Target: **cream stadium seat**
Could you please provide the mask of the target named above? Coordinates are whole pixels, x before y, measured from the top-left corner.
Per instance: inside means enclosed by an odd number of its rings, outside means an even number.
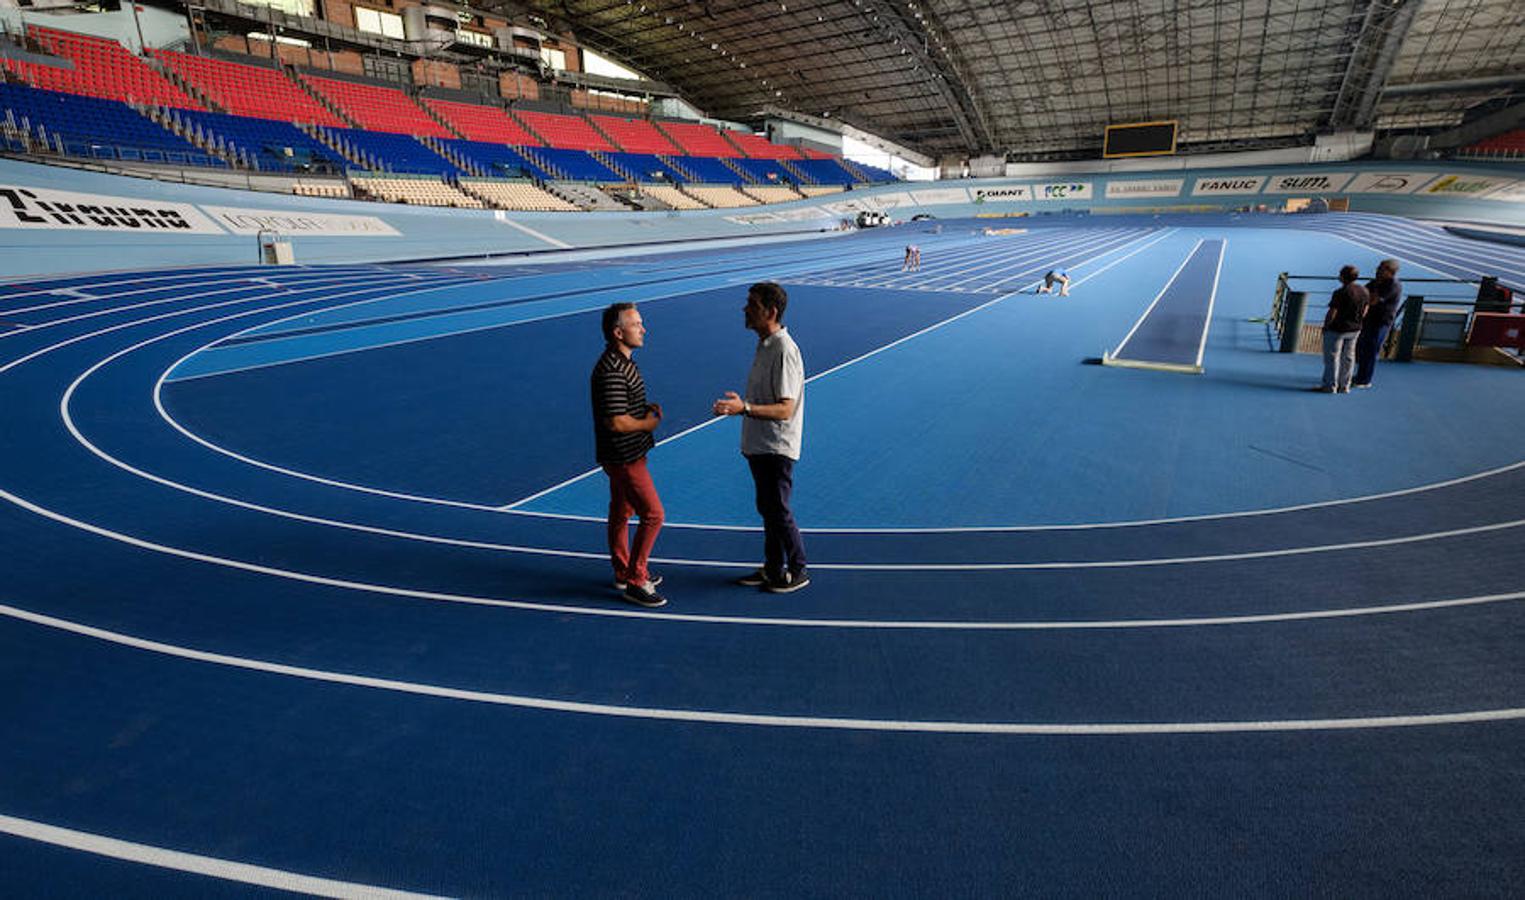
[[[765,204],[789,202],[801,199],[801,195],[788,185],[768,185],[752,186],[742,187],[743,192]]]
[[[462,179],[460,183],[463,189],[497,207],[506,209],[528,211],[576,211],[578,207],[553,195],[530,182],[505,180]]]
[[[708,207],[688,195],[681,190],[673,186],[644,184],[639,187],[641,192],[666,204],[674,209],[684,210],[703,209]]]
[[[684,189],[690,194],[709,206],[717,208],[730,208],[760,205],[757,200],[730,186],[702,185],[689,185]]]

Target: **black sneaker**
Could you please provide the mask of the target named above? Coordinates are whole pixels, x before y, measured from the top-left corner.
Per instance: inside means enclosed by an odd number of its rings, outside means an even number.
[[[653,587],[660,585],[663,580],[662,576],[654,573],[650,573],[648,583]],[[627,582],[616,578],[612,583],[615,590],[624,591],[627,586]]]
[[[807,571],[803,569],[793,573],[785,573],[783,580],[768,580],[763,586],[764,591],[777,594],[794,592],[809,585],[810,579]]]
[[[667,602],[666,598],[655,592],[653,582],[647,582],[647,586],[629,584],[624,588],[623,595],[624,599],[643,607],[652,608],[663,607]]]
[[[768,579],[766,572],[763,568],[759,568],[753,572],[739,578],[734,581],[736,585],[751,587],[759,587],[767,583]]]

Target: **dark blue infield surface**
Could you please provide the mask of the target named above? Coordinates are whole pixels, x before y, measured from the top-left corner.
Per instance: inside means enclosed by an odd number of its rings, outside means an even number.
[[[444,895],[1261,894],[1518,896],[1525,885],[1525,519],[1519,438],[1525,380],[1511,369],[1381,363],[1375,389],[1341,398],[1309,394],[1319,361],[1268,353],[1263,325],[1277,271],[1326,272],[1397,255],[1407,276],[1525,279],[1525,253],[1395,218],[1336,216],[1031,221],[1015,236],[960,222],[753,248],[522,266],[228,268],[118,274],[0,285],[1,545],[11,548],[0,593],[0,869],[7,894],[60,896],[374,895],[378,889]],[[734,421],[708,418],[709,401],[742,383],[755,339],[740,326],[746,284],[780,279],[792,297],[786,319],[807,360],[806,443],[795,486],[815,583],[784,598],[730,586],[761,552]],[[586,376],[599,349],[597,311],[614,299],[638,299],[650,333],[637,359],[666,418],[650,461],[669,516],[655,553],[671,605],[651,612],[617,602],[602,549],[605,482],[592,468]],[[1123,359],[1201,365],[1199,376],[1087,366],[1108,347]],[[1076,279],[1066,299],[1032,292],[1056,263]],[[921,272],[899,271],[905,242],[923,247]]]
[[[1105,360],[1112,364],[1200,372],[1225,248],[1224,240],[1202,240],[1187,258],[1122,342]]]

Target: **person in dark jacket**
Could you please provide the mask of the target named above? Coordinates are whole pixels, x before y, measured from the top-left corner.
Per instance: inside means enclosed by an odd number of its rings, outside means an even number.
[[[1402,284],[1396,277],[1400,263],[1395,259],[1385,259],[1379,265],[1372,281],[1367,286],[1371,301],[1364,318],[1356,347],[1356,372],[1350,386],[1363,389],[1371,387],[1376,361],[1393,325],[1402,302]]]
[[[1358,283],[1359,271],[1354,265],[1345,265],[1339,272],[1341,286],[1332,293],[1323,326],[1323,353],[1324,363],[1322,383],[1316,390],[1323,393],[1349,393],[1354,367],[1357,341],[1363,330],[1363,318],[1369,303],[1369,291]]]

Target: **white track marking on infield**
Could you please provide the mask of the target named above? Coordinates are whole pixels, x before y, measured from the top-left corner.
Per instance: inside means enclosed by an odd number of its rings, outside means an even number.
[[[390,900],[408,898],[425,898],[434,896],[318,877],[218,858],[193,854],[51,825],[8,815],[0,815],[0,833],[100,856],[236,882],[322,897]]]
[[[211,652],[154,641],[0,605],[0,615],[122,646],[198,662],[303,679],[443,699],[554,712],[623,718],[713,724],[883,732],[911,732],[948,734],[1067,735],[1092,736],[1332,731],[1479,723],[1525,719],[1525,708],[1508,708],[1443,713],[1311,719],[1169,722],[1042,723],[876,719],[790,715],[605,704],[473,690],[317,669]]]

